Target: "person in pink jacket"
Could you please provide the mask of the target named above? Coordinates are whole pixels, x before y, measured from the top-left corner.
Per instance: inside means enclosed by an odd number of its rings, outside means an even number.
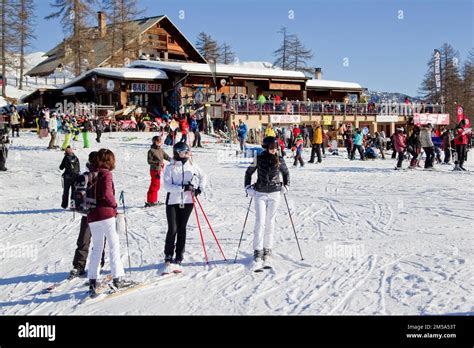
[[[395,150],[398,154],[398,158],[397,165],[395,169],[398,170],[402,169],[402,163],[404,159],[404,154],[406,150],[407,146],[406,134],[404,134],[403,129],[403,128],[399,127],[401,128],[397,128],[393,138],[394,140],[394,146]]]
[[[96,181],[93,183],[95,192],[96,206],[88,213],[87,218],[91,232],[93,247],[90,257],[88,275],[90,284],[89,291],[89,296],[93,297],[97,297],[97,279],[99,275],[99,271],[101,256],[104,246],[104,236],[107,240],[109,250],[111,269],[113,280],[112,286],[116,289],[129,286],[131,284],[121,278],[125,275],[123,264],[121,260],[119,239],[116,228],[117,203],[115,199],[115,193],[112,172],[115,168],[115,157],[112,151],[107,149],[100,149],[97,154],[91,166],[97,170]]]

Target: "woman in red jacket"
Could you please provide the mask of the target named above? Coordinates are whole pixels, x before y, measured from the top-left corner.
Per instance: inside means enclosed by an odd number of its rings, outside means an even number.
[[[454,139],[454,143],[456,147],[457,159],[455,162],[455,166],[454,170],[459,171],[457,170],[461,170],[466,171],[466,170],[463,166],[466,155],[468,141],[468,137],[465,130],[462,125],[459,125],[456,130],[456,135]]]
[[[110,254],[111,270],[113,278],[113,285],[116,289],[128,286],[128,283],[121,279],[125,274],[123,265],[121,260],[119,238],[116,229],[117,204],[115,198],[115,193],[113,179],[111,171],[115,169],[115,157],[112,151],[105,149],[100,149],[97,154],[93,166],[97,171],[95,186],[96,207],[88,213],[87,217],[91,232],[93,247],[90,258],[88,276],[90,280],[89,295],[94,298],[98,295],[96,291],[99,272],[100,262],[102,251],[104,247],[104,236],[107,240]]]

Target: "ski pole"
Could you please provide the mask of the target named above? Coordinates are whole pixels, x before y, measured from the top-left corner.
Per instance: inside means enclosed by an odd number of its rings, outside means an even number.
[[[198,226],[200,234],[200,238],[202,243],[202,246],[204,251],[205,259],[207,264],[209,263],[206,250],[202,232],[200,222],[199,220],[197,211],[194,198],[194,196],[192,193],[192,200],[193,206],[195,213],[196,219]]]
[[[120,195],[119,202],[123,203],[122,204],[124,215],[125,229],[127,248],[129,264],[129,272],[131,275],[131,261],[129,244],[128,233],[128,229],[126,217],[126,213],[124,197],[124,191],[122,190]]]
[[[244,232],[248,217],[250,210],[251,205],[253,198],[254,197],[251,197],[245,219],[242,231],[240,238],[238,247],[234,261],[234,263],[236,263],[237,258],[240,248]]]
[[[225,261],[227,261],[217,237],[213,229],[201,204],[199,200],[196,195],[196,199],[201,210],[209,227],[218,246],[222,255],[223,256]]]
[[[293,229],[297,243],[299,251],[301,258],[302,262],[304,260],[300,246],[299,242],[295,228],[292,217],[289,206],[286,195],[285,193],[284,196],[288,211],[290,219]]]

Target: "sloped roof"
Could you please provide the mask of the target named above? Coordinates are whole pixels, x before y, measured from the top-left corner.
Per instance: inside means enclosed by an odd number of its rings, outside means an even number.
[[[347,89],[362,90],[363,88],[360,84],[356,83],[339,81],[329,80],[313,79],[311,79],[306,82],[306,85],[307,89],[319,89],[317,88],[326,89],[330,88],[333,89]]]
[[[144,18],[131,21],[132,23],[136,25],[135,30],[137,36],[144,32],[157,23],[163,21],[170,25],[170,34],[174,36],[175,40],[188,49],[193,54],[193,58],[198,61],[205,62],[205,60],[191,43],[171,21],[164,15]],[[50,57],[26,73],[26,75],[43,75],[50,74],[62,63],[62,59],[64,55],[64,42],[63,41],[44,55]],[[106,38],[102,39],[97,37],[93,42],[92,48],[94,52],[95,66],[99,66],[107,61],[111,56],[111,42]],[[96,37],[98,32],[98,26],[94,26],[86,29],[89,32],[85,33],[90,37]],[[122,45],[120,37],[117,37],[116,47],[121,47]],[[107,24],[107,32],[110,32],[113,26],[112,24]]]
[[[258,68],[244,67],[237,65],[216,64],[216,74],[222,76],[241,76],[275,78],[306,80],[307,78],[302,72],[285,70],[270,68]],[[211,69],[209,64],[178,62],[163,61],[137,60],[130,64],[130,68],[152,68],[177,72],[211,75]]]

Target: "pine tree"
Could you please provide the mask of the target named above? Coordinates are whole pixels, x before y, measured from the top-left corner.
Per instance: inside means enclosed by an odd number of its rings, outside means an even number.
[[[314,69],[307,67],[307,60],[312,59],[313,55],[310,49],[306,49],[297,36],[294,37],[290,44],[289,57],[289,62],[288,66],[290,70],[300,71],[306,73],[312,73]]]
[[[223,64],[230,64],[234,62],[235,58],[235,54],[232,49],[231,46],[226,43],[223,43],[220,47],[220,49],[219,62]]]
[[[110,60],[110,66],[122,66],[126,65],[126,60],[132,57],[135,57],[140,45],[140,41],[137,39],[138,25],[132,21],[144,12],[138,6],[138,0],[103,0],[103,4],[110,22],[110,32],[108,34],[112,56]]]
[[[428,70],[421,85],[419,90],[425,100],[432,103],[444,103],[445,108],[445,112],[450,114],[450,123],[455,123],[457,119],[456,116],[456,104],[462,100],[462,82],[459,69],[459,52],[454,49],[451,45],[445,43],[439,50],[441,54],[441,93],[436,92],[434,67],[435,63],[434,56],[432,56],[428,62]]]
[[[2,96],[6,97],[6,76],[7,68],[14,68],[14,61],[13,52],[17,43],[16,39],[17,37],[14,33],[13,25],[14,21],[15,9],[11,0],[0,0],[0,56],[1,74],[3,78],[2,91]]]
[[[94,0],[54,0],[51,6],[56,10],[49,15],[45,19],[60,18],[62,27],[68,37],[65,41],[65,60],[68,61],[68,52],[70,49],[72,57],[75,76],[81,75],[82,71],[93,65],[92,38],[87,28],[88,21],[94,12],[93,7],[97,1]]]
[[[218,44],[216,40],[212,39],[212,37],[204,32],[198,33],[196,44],[196,48],[200,53],[206,60],[210,60],[217,61],[219,57],[219,48]]]
[[[471,49],[466,60],[465,60],[462,73],[462,85],[463,83],[462,92],[462,98],[461,103],[464,108],[465,115],[469,117],[471,122],[474,120],[474,49]]]
[[[277,32],[282,34],[283,38],[280,48],[273,52],[273,54],[276,58],[274,64],[274,65],[279,67],[285,70],[290,69],[291,53],[290,54],[292,44],[295,39],[295,35],[289,34],[286,27],[283,27]]]
[[[31,47],[32,41],[36,39],[34,32],[35,28],[34,29],[35,21],[34,22],[35,14],[35,5],[33,0],[17,0],[18,14],[18,20],[15,26],[18,34],[19,42],[19,49],[20,53],[19,60],[20,78],[19,89],[23,89],[23,79],[25,67],[25,57],[27,48]]]

